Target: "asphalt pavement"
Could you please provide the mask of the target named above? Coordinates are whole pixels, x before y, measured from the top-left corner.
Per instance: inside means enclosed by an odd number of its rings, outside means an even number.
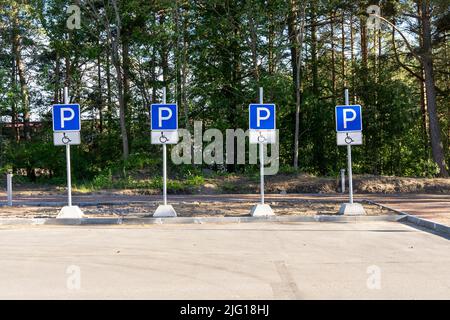
[[[284,223],[272,222],[245,224],[166,225],[130,226],[0,226],[0,299],[7,299],[186,299],[450,299],[450,242],[443,238],[397,222],[374,222],[332,223]]]

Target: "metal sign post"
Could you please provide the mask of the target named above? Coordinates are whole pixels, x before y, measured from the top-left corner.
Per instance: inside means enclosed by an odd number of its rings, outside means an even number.
[[[71,177],[71,163],[70,148],[70,144],[66,144],[66,161],[67,181],[67,188],[68,202],[68,206],[71,207],[72,205],[72,198]],[[69,102],[68,87],[64,87],[64,104],[68,104]]]
[[[353,204],[353,193],[352,174],[352,165],[351,148],[351,144],[348,144],[347,147],[347,153],[348,167],[349,187],[349,203],[352,204]],[[345,92],[345,105],[349,105],[349,91],[346,87]]]
[[[250,143],[257,143],[259,146],[260,170],[260,204],[255,205],[252,209],[250,213],[253,216],[266,216],[275,215],[272,209],[269,205],[265,204],[264,193],[264,145],[275,141],[275,105],[264,105],[263,100],[263,88],[259,87],[259,105],[250,105],[249,110]],[[268,121],[267,125],[260,125],[264,121]],[[265,116],[261,116],[263,112]],[[252,108],[254,112],[252,114]]]
[[[12,179],[13,175],[12,173],[8,173],[7,176],[7,204],[8,206],[12,206],[13,205],[12,188]]]
[[[167,205],[167,149],[166,144],[163,144],[163,204],[166,205]],[[166,104],[166,87],[163,87],[163,104]]]
[[[261,201],[261,205],[264,205],[264,149],[264,145],[261,141],[259,144],[260,168],[260,185]],[[259,89],[259,103],[263,105],[263,89],[261,86]]]
[[[84,214],[78,206],[73,206],[72,201],[71,172],[71,163],[70,144],[79,144],[80,142],[81,117],[79,105],[69,105],[68,87],[64,87],[64,106],[58,105],[53,106],[53,117],[54,139],[54,145],[65,145],[66,149],[66,160],[67,182],[67,191],[68,205],[63,207],[56,218],[83,218]],[[68,112],[69,116],[65,116]]]
[[[151,144],[162,144],[163,150],[163,205],[159,205],[153,215],[155,217],[175,217],[177,216],[176,212],[172,206],[167,204],[167,144],[174,144],[178,142],[178,109],[176,104],[167,104],[166,97],[166,88],[163,86],[163,95],[162,104],[152,104],[150,113],[151,119]]]
[[[167,149],[166,144],[163,144],[163,204],[166,205],[167,205]]]
[[[349,92],[347,88],[345,88],[345,106],[336,106],[341,110],[336,109],[336,121],[337,139],[338,145],[347,145],[347,155],[349,199],[349,203],[342,204],[339,211],[339,214],[352,215],[364,215],[365,211],[361,204],[357,203],[354,203],[353,198],[352,164],[352,159],[351,146],[362,144],[362,123],[361,106],[349,106]]]

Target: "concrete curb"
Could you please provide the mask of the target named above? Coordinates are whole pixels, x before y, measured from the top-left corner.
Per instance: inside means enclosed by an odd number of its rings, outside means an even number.
[[[398,221],[404,218],[403,216],[395,215],[367,216],[337,216],[317,215],[315,216],[279,216],[257,217],[246,216],[240,217],[190,217],[156,218],[100,218],[67,219],[45,218],[0,218],[0,225],[140,225],[163,224],[196,224],[219,223],[240,223],[263,222],[329,222],[356,222],[379,221]]]
[[[437,233],[443,234],[447,237],[450,237],[450,226],[448,226],[415,216],[407,213],[376,202],[369,200],[364,200],[364,201],[393,211],[402,216],[398,221],[401,222],[408,222],[423,228],[428,229]]]
[[[93,202],[75,202],[79,207],[94,206],[108,206],[118,205],[141,204],[146,203],[151,204],[156,203],[161,201],[153,201],[149,200],[149,201],[115,201]],[[67,201],[63,202],[27,202],[13,203],[13,207],[28,207],[26,206],[35,207],[62,207],[67,205]],[[7,207],[7,204],[0,204],[0,207]]]
[[[142,200],[120,201],[73,201],[74,205],[81,207],[92,206],[120,206],[132,204],[150,204],[156,206],[161,203],[161,199],[153,199],[151,200]],[[67,201],[47,201],[39,202],[27,201],[23,201],[19,203],[13,200],[13,207],[62,207],[67,205]],[[273,200],[269,199],[265,201],[268,203],[277,202],[289,202],[293,203],[310,202],[335,203],[340,201],[325,199],[279,199]],[[200,201],[199,200],[187,201],[173,200],[169,202],[173,205],[176,205],[184,203],[194,203]],[[227,200],[239,203],[254,202],[254,201],[246,199],[232,198],[227,199]],[[204,200],[200,200],[202,202],[220,202],[223,200],[217,199],[213,199],[209,200],[208,199]],[[0,203],[0,207],[8,207],[7,203]]]

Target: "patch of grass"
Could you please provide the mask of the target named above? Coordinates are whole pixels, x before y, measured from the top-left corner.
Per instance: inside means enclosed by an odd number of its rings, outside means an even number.
[[[224,182],[220,184],[220,188],[223,192],[228,193],[235,193],[240,191],[241,189],[239,185],[235,183],[226,181],[224,181]]]
[[[91,181],[86,182],[74,185],[73,189],[77,192],[86,193],[98,190],[107,189],[162,189],[163,185],[163,181],[162,177],[156,177],[148,179],[136,179],[130,176],[123,178],[113,178],[110,172],[104,173],[97,176]],[[206,182],[202,176],[194,175],[181,180],[177,179],[168,179],[167,184],[167,188],[172,192],[188,192],[193,188],[201,186]]]
[[[72,187],[72,189],[74,192],[81,193],[83,194],[92,192],[94,189],[85,185],[76,185]]]
[[[278,172],[280,174],[297,174],[299,171],[299,169],[295,169],[293,166],[287,165],[281,165]]]
[[[196,187],[201,186],[205,183],[205,180],[203,176],[198,175],[194,175],[189,177],[184,181],[187,185]]]

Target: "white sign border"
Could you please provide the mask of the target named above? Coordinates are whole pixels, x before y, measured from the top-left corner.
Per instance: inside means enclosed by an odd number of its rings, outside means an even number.
[[[357,132],[362,131],[363,126],[362,125],[362,109],[361,105],[339,105],[335,106],[335,125],[336,132]],[[337,110],[338,107],[359,107],[360,117],[360,124],[361,130],[352,130],[338,131]]]
[[[178,104],[176,103],[155,103],[150,105],[150,130],[153,131],[176,131],[179,129],[178,116]],[[152,124],[152,106],[154,105],[159,105],[164,106],[171,105],[175,105],[176,109],[176,129],[153,129]]]
[[[276,112],[276,105],[273,103],[250,103],[249,106],[249,117],[248,124],[249,130],[262,131],[276,130],[277,129]],[[257,105],[261,106],[266,105],[273,105],[274,107],[274,127],[275,128],[271,129],[251,128],[250,125],[250,106],[253,105]]]
[[[80,132],[81,130],[81,111],[80,104],[53,104],[52,107],[52,122],[53,132]],[[57,106],[77,106],[78,110],[79,118],[79,130],[56,130],[55,127],[55,120],[54,107]]]

